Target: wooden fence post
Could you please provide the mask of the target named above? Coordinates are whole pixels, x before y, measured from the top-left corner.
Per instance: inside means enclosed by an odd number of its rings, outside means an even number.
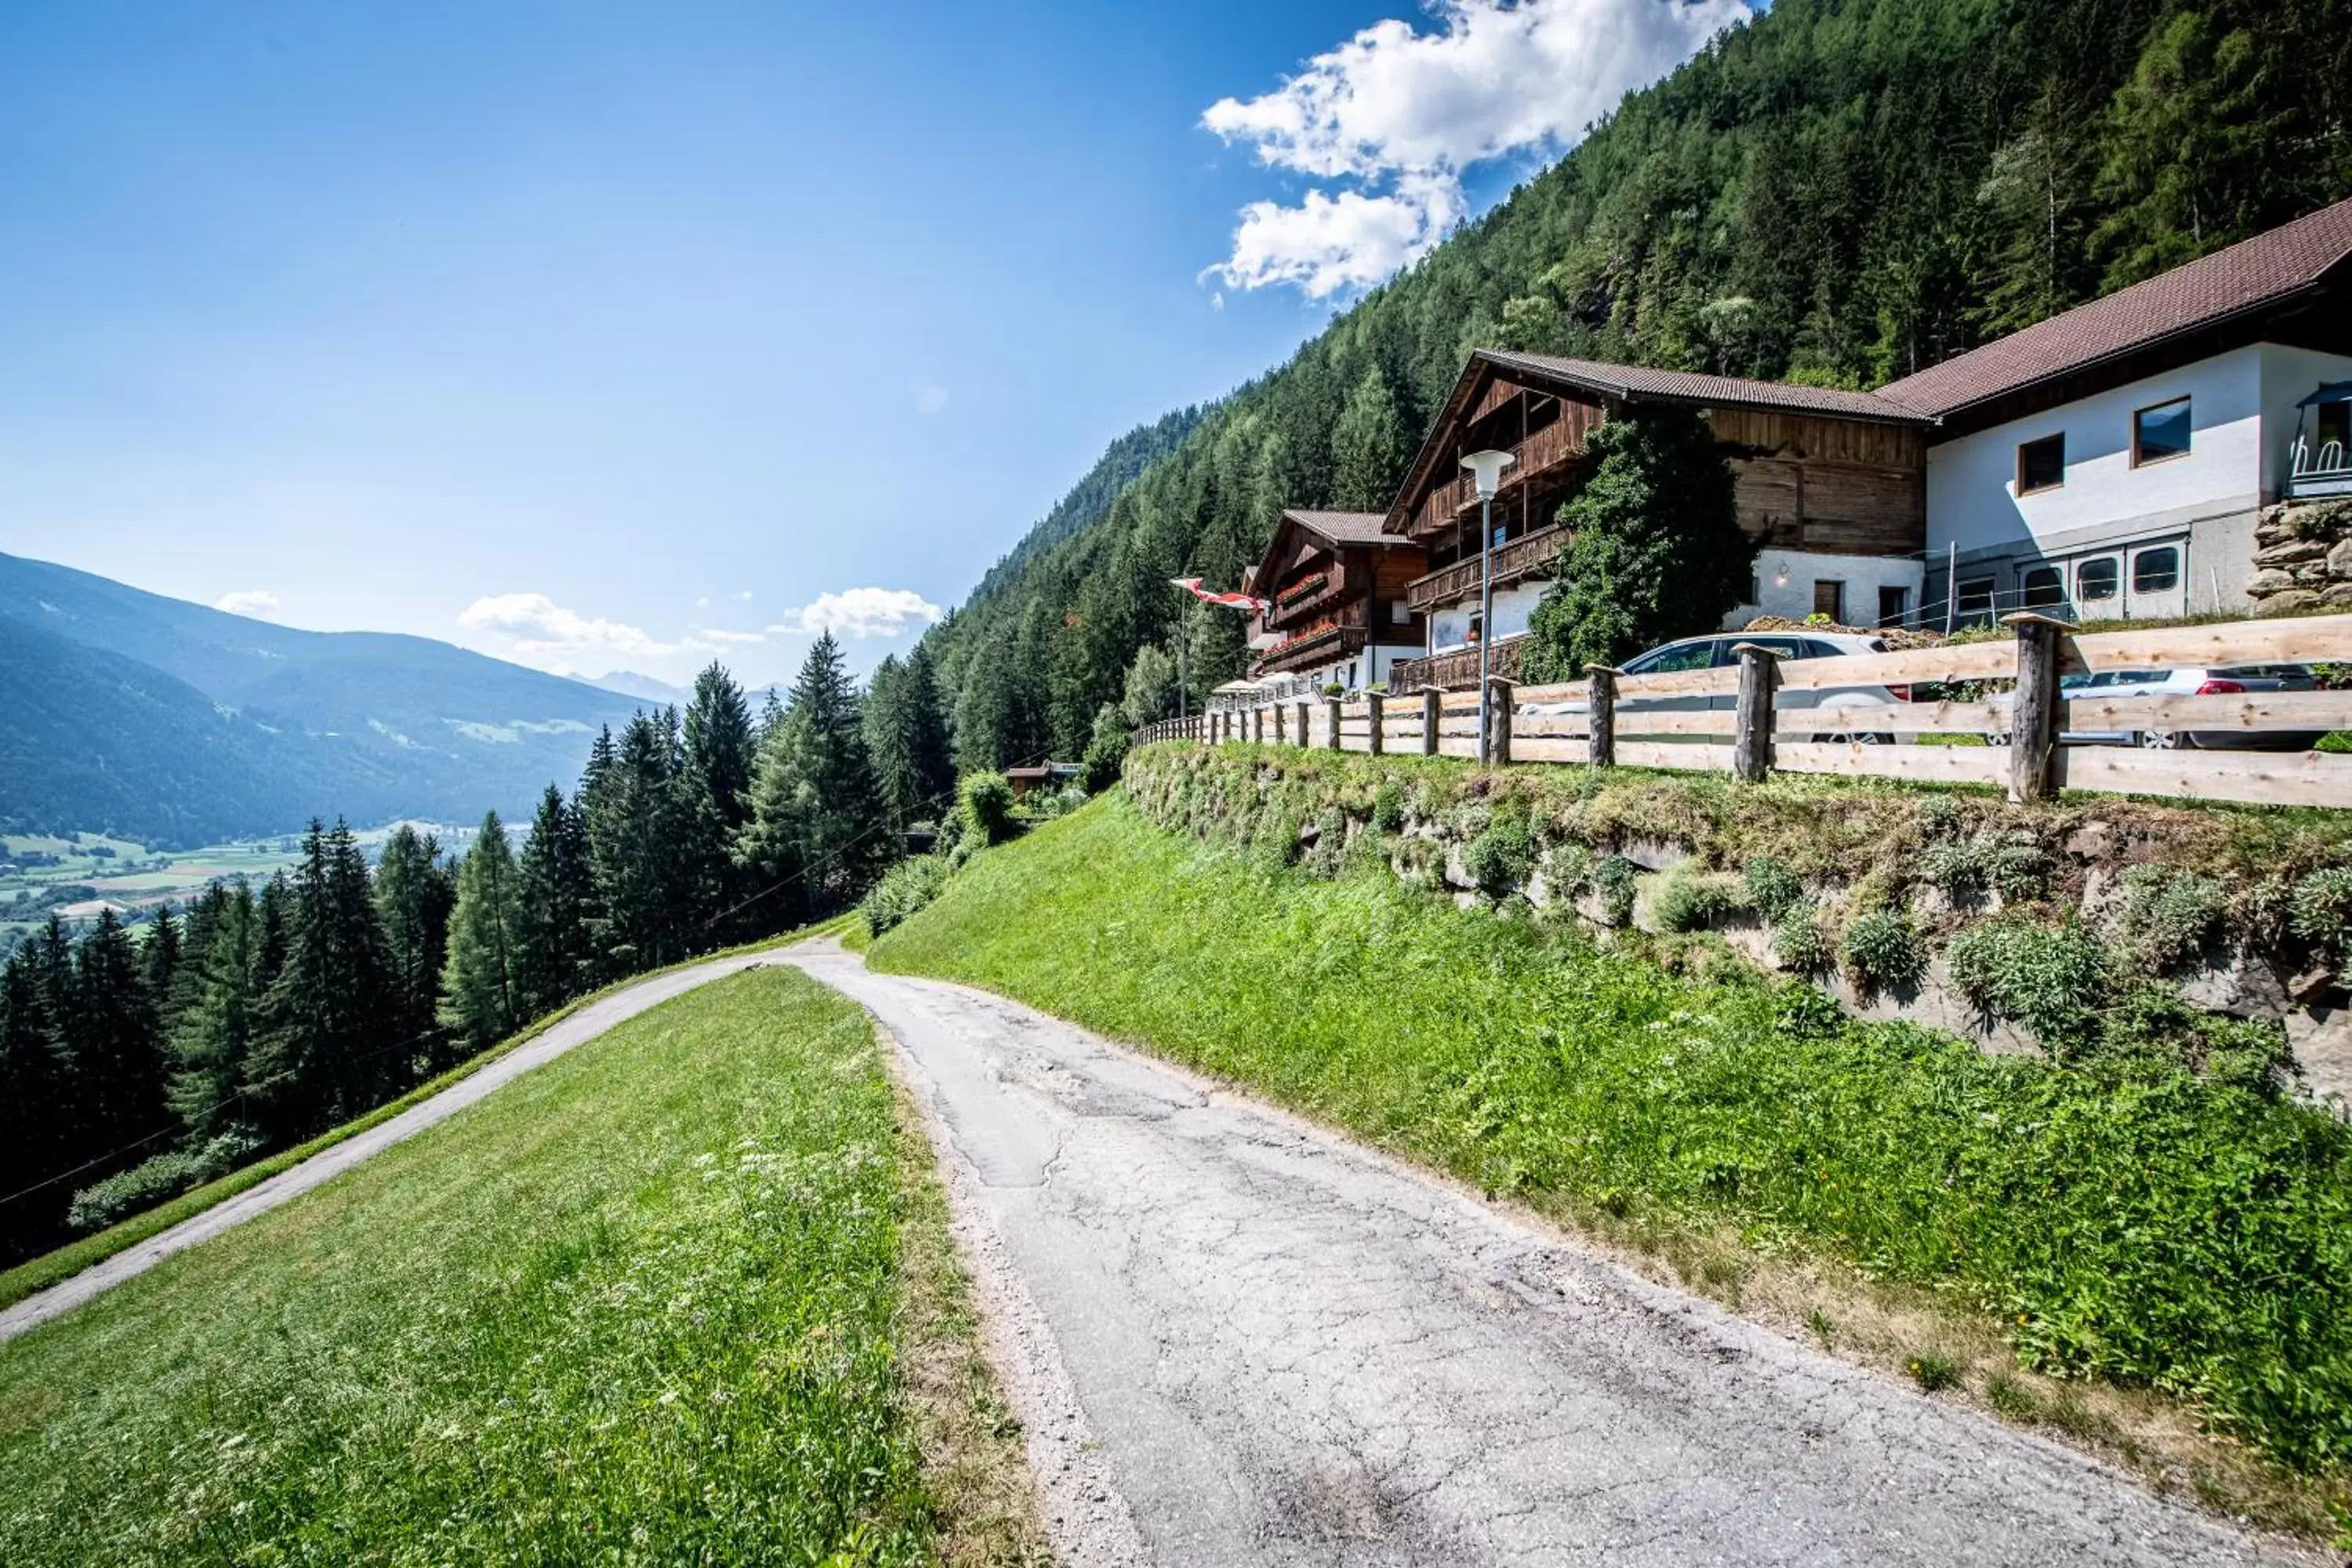
[[[1509,765],[1514,702],[1514,682],[1500,677],[1490,677],[1487,692],[1487,724],[1486,749],[1491,766],[1500,767]]]
[[[1443,694],[1439,689],[1433,686],[1423,689],[1423,754],[1436,757],[1440,751]]]
[[[2011,716],[2011,778],[2008,796],[2014,802],[2028,803],[2044,800],[2055,792],[2058,754],[2061,635],[2073,629],[2067,623],[2029,611],[2002,617],[2016,634],[2017,679]]]
[[[1371,755],[1378,756],[1383,753],[1384,700],[1381,693],[1368,691],[1366,695],[1367,710],[1369,724],[1369,751]]]
[[[1297,731],[1297,744],[1303,749],[1311,745],[1310,719],[1310,704],[1304,699],[1295,703],[1295,715]]]
[[[1769,649],[1745,641],[1732,649],[1740,658],[1733,763],[1734,775],[1748,783],[1763,781],[1773,763],[1773,706],[1779,680],[1778,656]]]
[[[1342,750],[1342,699],[1337,696],[1326,698],[1327,714],[1329,725],[1328,742],[1329,749],[1336,751]]]
[[[1284,710],[1278,703],[1272,706],[1273,733],[1273,743],[1277,745],[1284,744],[1286,738]]]
[[[1588,759],[1591,765],[1602,767],[1614,766],[1614,712],[1616,671],[1611,667],[1594,664],[1587,667],[1588,689]]]

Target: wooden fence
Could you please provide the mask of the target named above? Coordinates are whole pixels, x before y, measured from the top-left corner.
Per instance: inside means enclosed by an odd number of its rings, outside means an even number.
[[[2030,613],[2008,617],[2016,637],[1887,653],[1787,661],[1745,644],[1735,667],[1634,676],[1596,668],[1582,680],[1544,686],[1494,680],[1486,715],[1490,761],[1727,771],[1751,781],[1776,772],[1878,776],[2004,786],[2014,800],[2037,800],[2063,788],[2273,805],[2352,807],[2352,756],[2305,751],[2191,750],[2058,744],[2062,731],[2231,731],[2352,730],[2352,690],[2259,691],[2114,699],[2061,689],[2060,677],[2073,672],[2352,661],[2352,615],[2079,634],[2063,623]],[[1476,690],[1431,690],[1286,701],[1164,721],[1138,731],[1135,740],[1244,741],[1370,752],[1477,757],[1481,712]],[[1940,687],[1962,682],[1971,696],[1855,707],[1789,705],[1781,694],[1870,687]],[[1659,711],[1643,699],[1723,699],[1723,705]],[[1979,744],[1908,743],[1954,734]],[[1895,745],[1847,738],[1849,732],[1895,739]]]

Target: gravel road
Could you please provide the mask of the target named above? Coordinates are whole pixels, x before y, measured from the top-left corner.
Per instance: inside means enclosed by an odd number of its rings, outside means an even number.
[[[651,977],[576,1011],[526,1044],[426,1100],[238,1194],[0,1312],[0,1342],[5,1342],[120,1284],[172,1255],[279,1205],[485,1097],[496,1089],[654,1005],[716,978],[777,960],[774,951],[727,957]]]
[[[942,1150],[950,1198],[1066,1563],[1256,1564],[2228,1564],[2326,1561],[2230,1529],[2079,1455],[1820,1354],[1566,1245],[1555,1235],[1384,1157],[1022,1006],[966,987],[868,973],[856,956],[821,942],[785,958],[869,1007],[899,1043]]]

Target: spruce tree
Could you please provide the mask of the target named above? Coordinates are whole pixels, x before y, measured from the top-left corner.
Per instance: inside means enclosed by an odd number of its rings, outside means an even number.
[[[417,1041],[419,1053],[437,1061],[443,1058],[436,1009],[447,945],[450,911],[456,898],[454,876],[442,866],[436,839],[404,823],[388,837],[380,855],[373,880],[373,898],[385,939],[390,990],[386,1004],[387,1023],[396,1037]]]
[[[200,961],[189,965],[194,980],[194,1000],[168,1040],[173,1069],[169,1084],[167,1102],[194,1142],[211,1138],[241,1119],[236,1099],[255,1042],[259,995],[256,982],[260,919],[251,889],[241,883],[232,891],[223,890]]]
[[[813,646],[797,678],[786,719],[761,749],[752,791],[752,815],[738,841],[737,858],[762,896],[763,922],[772,928],[840,907],[862,892],[893,853],[887,810],[876,786],[855,692],[843,668],[839,647],[828,632]]]
[[[543,1016],[579,992],[588,965],[587,920],[593,891],[586,834],[581,810],[551,784],[543,795],[517,864],[515,908],[515,976],[520,1016],[526,1019]]]
[[[80,1129],[93,1154],[149,1135],[163,1124],[164,1068],[154,1006],[138,948],[111,909],[103,910],[77,947],[70,1009],[64,1021],[81,1105]]]
[[[37,965],[35,942],[26,942],[0,968],[0,1196],[22,1191],[73,1163],[63,1156],[70,1146],[59,1112],[66,1097],[62,1046]],[[0,1247],[12,1256],[26,1250],[47,1231],[47,1218],[55,1208],[27,1200],[0,1208]]]
[[[292,881],[284,963],[266,997],[264,1024],[247,1064],[247,1087],[269,1133],[288,1142],[355,1115],[382,1101],[385,1086],[401,1079],[414,1042],[394,1033],[386,1023],[389,971],[364,860],[344,822],[331,830],[313,819]]]
[[[699,672],[684,721],[683,785],[691,816],[689,836],[677,850],[686,858],[695,937],[688,947],[718,946],[736,931],[740,884],[730,854],[733,839],[749,816],[749,795],[755,745],[751,714],[741,690],[726,669],[715,662]]]
[[[441,983],[440,1020],[467,1054],[486,1047],[511,1033],[520,1020],[517,984],[516,873],[504,826],[494,811],[488,814],[457,874],[456,903],[450,923],[447,958]]]
[[[1333,430],[1334,505],[1342,510],[1367,511],[1387,510],[1412,449],[1397,401],[1385,378],[1377,367],[1368,371],[1353,390]]]
[[[935,818],[954,788],[953,763],[933,661],[920,645],[905,663],[887,658],[873,674],[862,710],[866,739],[877,787],[892,822],[902,828],[917,821]]]
[[[690,910],[692,868],[680,853],[692,817],[684,785],[676,710],[666,710],[658,716],[638,712],[626,727],[602,773],[585,781],[587,826],[597,906],[592,920],[597,965],[603,973],[617,977],[682,958],[700,934]]]
[[[174,994],[177,973],[184,959],[184,929],[172,901],[166,900],[155,910],[142,954],[142,969],[149,994],[158,1011],[159,1019],[168,1027],[171,1000]]]

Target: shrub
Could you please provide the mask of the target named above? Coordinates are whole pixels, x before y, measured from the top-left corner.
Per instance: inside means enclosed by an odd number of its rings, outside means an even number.
[[[1556,846],[1543,858],[1542,868],[1546,882],[1552,897],[1557,900],[1570,900],[1586,885],[1592,874],[1593,865],[1590,851],[1580,843],[1571,842]]]
[[[1798,909],[1784,915],[1772,926],[1771,949],[1776,963],[1785,971],[1802,975],[1819,974],[1832,967],[1832,947],[1817,916],[1809,909]]]
[[[1465,854],[1465,867],[1480,889],[1496,898],[1523,883],[1533,870],[1536,854],[1532,829],[1525,816],[1497,815],[1469,844]]]
[[[1404,793],[1402,784],[1394,779],[1381,781],[1375,791],[1371,811],[1371,822],[1374,828],[1382,835],[1402,830],[1406,819]]]
[[[1921,875],[1957,906],[1979,900],[1988,889],[1998,890],[2006,900],[2016,901],[2032,899],[2041,891],[2046,876],[2046,861],[2039,843],[2027,832],[2014,830],[1984,832],[1964,839],[1943,840],[1927,847],[1920,858]]]
[[[1612,926],[1624,926],[1631,922],[1635,904],[1636,869],[1631,861],[1621,856],[1611,856],[1601,862],[1591,874],[1591,884],[1600,900],[1603,922]]]
[[[1105,733],[1098,731],[1081,758],[1080,782],[1088,795],[1097,795],[1112,787],[1118,780],[1129,745],[1129,737],[1125,732]]]
[[[2095,1042],[2099,1033],[2098,1005],[2112,988],[2107,956],[2095,938],[2075,921],[2050,929],[2019,920],[1989,921],[1960,933],[1947,951],[1952,980],[1964,995],[1993,1017],[2021,1023],[2055,1053],[2075,1053]]]
[[[1907,1362],[1906,1370],[1922,1391],[1932,1393],[1953,1386],[1960,1381],[1961,1372],[1957,1363],[1944,1354],[1931,1351],[1919,1352]]]
[[[1304,858],[1304,864],[1311,873],[1325,879],[1335,879],[1339,874],[1347,844],[1348,817],[1337,805],[1326,807],[1317,817],[1317,835],[1314,844]]]
[[[1343,684],[1338,681],[1328,681],[1322,689],[1322,693],[1325,698],[1339,698],[1345,695],[1346,689]]]
[[[861,902],[860,911],[871,935],[878,937],[902,922],[937,899],[953,870],[949,857],[934,854],[906,858],[889,868]]]
[[[1812,984],[1799,984],[1787,986],[1780,994],[1773,1017],[1777,1032],[1796,1039],[1823,1039],[1836,1035],[1845,1023],[1845,1015],[1834,998]]]
[[[988,772],[966,775],[958,785],[958,811],[962,819],[962,837],[971,841],[975,848],[984,848],[1008,840],[1015,831],[1013,791],[1002,773]]]
[[[1688,932],[1709,929],[1744,906],[1739,886],[1727,878],[1693,875],[1679,872],[1668,879],[1654,901],[1652,914],[1660,930],[1672,932]]]
[[[233,1129],[217,1135],[198,1148],[170,1151],[74,1194],[68,1215],[68,1226],[81,1233],[99,1231],[235,1169],[263,1146],[263,1140],[242,1129]]]
[[[1840,943],[1840,961],[1859,992],[1865,995],[1899,989],[1916,983],[1925,972],[1927,955],[1917,933],[1901,914],[1882,910],[1862,915],[1847,926]]]
[[[2161,864],[2146,864],[2127,868],[2120,879],[2122,893],[2108,919],[2108,932],[2124,957],[2137,968],[2161,975],[2197,955],[2218,927],[2227,909],[2227,895],[2217,881],[2187,870]]]
[[[2347,931],[2352,931],[2352,867],[2329,867],[2309,873],[2295,883],[2291,897],[2288,926],[2295,936],[2337,954],[2344,953]]]
[[[1767,920],[1778,922],[1804,902],[1807,896],[1802,882],[1784,862],[1769,856],[1759,856],[1748,860],[1744,871],[1744,881],[1749,901]]]

